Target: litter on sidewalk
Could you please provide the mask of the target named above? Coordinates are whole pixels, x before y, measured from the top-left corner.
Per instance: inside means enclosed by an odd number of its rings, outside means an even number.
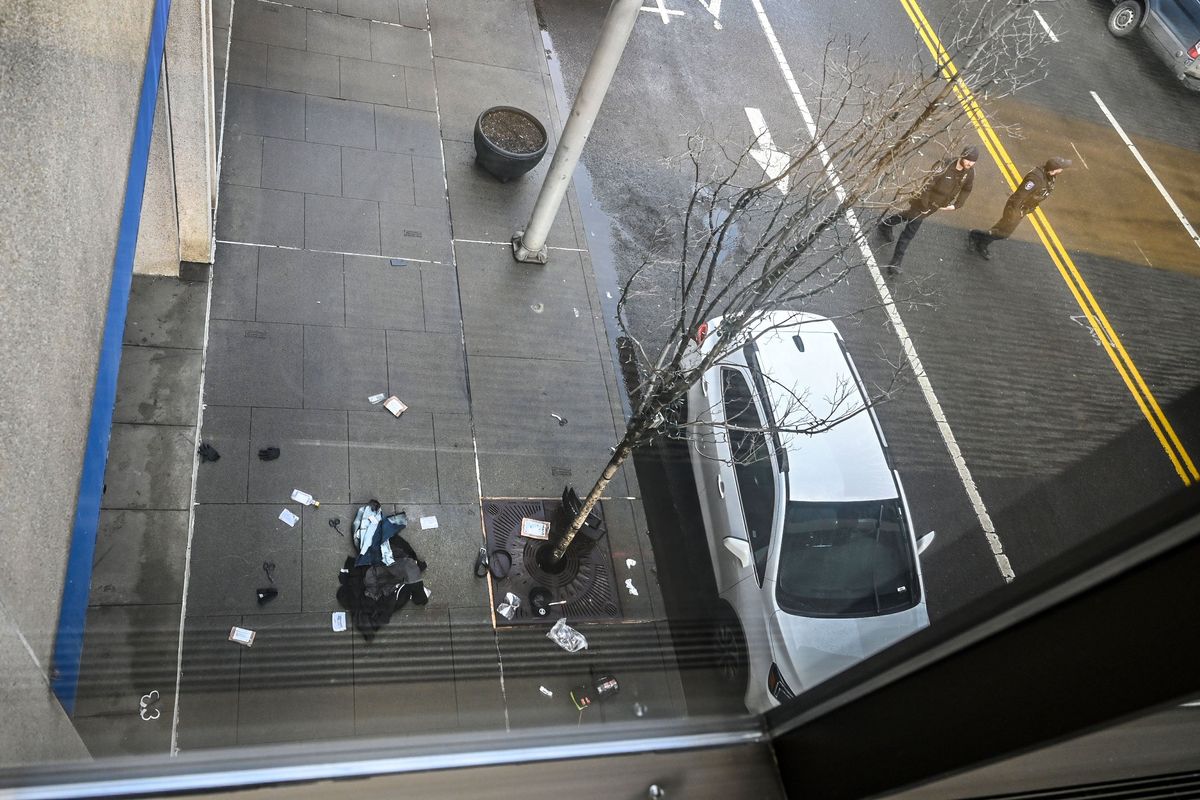
[[[372,404],[378,404],[383,402],[387,398],[387,394],[380,393],[368,397],[368,401]]]
[[[256,636],[256,632],[248,629],[242,628],[234,625],[229,632],[228,640],[248,647],[252,646]]]
[[[345,611],[332,612],[331,624],[333,632],[344,632],[347,628],[347,619]]]
[[[511,592],[505,593],[505,600],[498,605],[496,609],[497,613],[506,619],[511,621],[515,616],[517,610],[521,604],[520,598]]]
[[[639,594],[637,590],[634,586],[631,578],[627,578],[624,583],[624,584],[630,595],[635,596]]]
[[[285,508],[280,512],[279,519],[281,520],[290,527],[294,527],[299,518],[299,517],[289,510]]]
[[[424,516],[420,518],[420,525],[422,530],[435,529],[439,527],[438,521],[436,516]]]
[[[587,648],[586,638],[578,631],[568,625],[565,616],[556,621],[546,636],[568,652],[574,653]]]
[[[539,686],[539,691],[545,696],[551,698],[554,696],[553,691],[549,689],[543,685],[544,686]]]
[[[298,489],[293,489],[291,493],[291,498],[295,501],[301,504],[319,508],[320,504],[311,494]]]
[[[401,416],[409,407],[393,394],[383,402],[384,407],[390,411],[397,418]]]
[[[544,541],[549,540],[550,526],[550,522],[523,517],[521,521],[520,536],[527,538]]]

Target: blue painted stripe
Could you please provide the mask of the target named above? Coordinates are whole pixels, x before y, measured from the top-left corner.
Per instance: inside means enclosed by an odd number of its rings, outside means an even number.
[[[113,268],[109,297],[75,515],[53,657],[52,688],[68,715],[74,712],[83,639],[117,383],[132,276],[171,0],[155,0],[154,8]]]

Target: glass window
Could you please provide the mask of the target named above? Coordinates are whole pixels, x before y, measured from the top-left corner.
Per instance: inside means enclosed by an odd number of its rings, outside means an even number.
[[[775,476],[762,419],[745,376],[740,370],[726,369],[723,376],[723,392],[732,458],[748,536],[760,585],[764,575],[774,521],[775,495]]]

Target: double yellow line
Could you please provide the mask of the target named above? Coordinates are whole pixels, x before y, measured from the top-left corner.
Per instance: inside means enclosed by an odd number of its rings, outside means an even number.
[[[1058,270],[1155,434],[1185,486],[1200,480],[1200,473],[1116,333],[1043,212],[1039,209],[1029,216],[1035,230]],[[941,65],[944,78],[951,82],[956,96],[989,152],[999,167],[1012,192],[1018,186],[1022,176],[980,107],[971,90],[961,78],[955,65],[915,0],[899,0],[937,64]]]

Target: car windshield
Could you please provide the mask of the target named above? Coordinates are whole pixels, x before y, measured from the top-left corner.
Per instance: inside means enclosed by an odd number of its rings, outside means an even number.
[[[836,617],[872,616],[894,612],[913,606],[920,597],[914,556],[898,500],[846,503],[816,503],[788,502],[782,535],[776,593],[779,606],[789,613],[807,616]]]

